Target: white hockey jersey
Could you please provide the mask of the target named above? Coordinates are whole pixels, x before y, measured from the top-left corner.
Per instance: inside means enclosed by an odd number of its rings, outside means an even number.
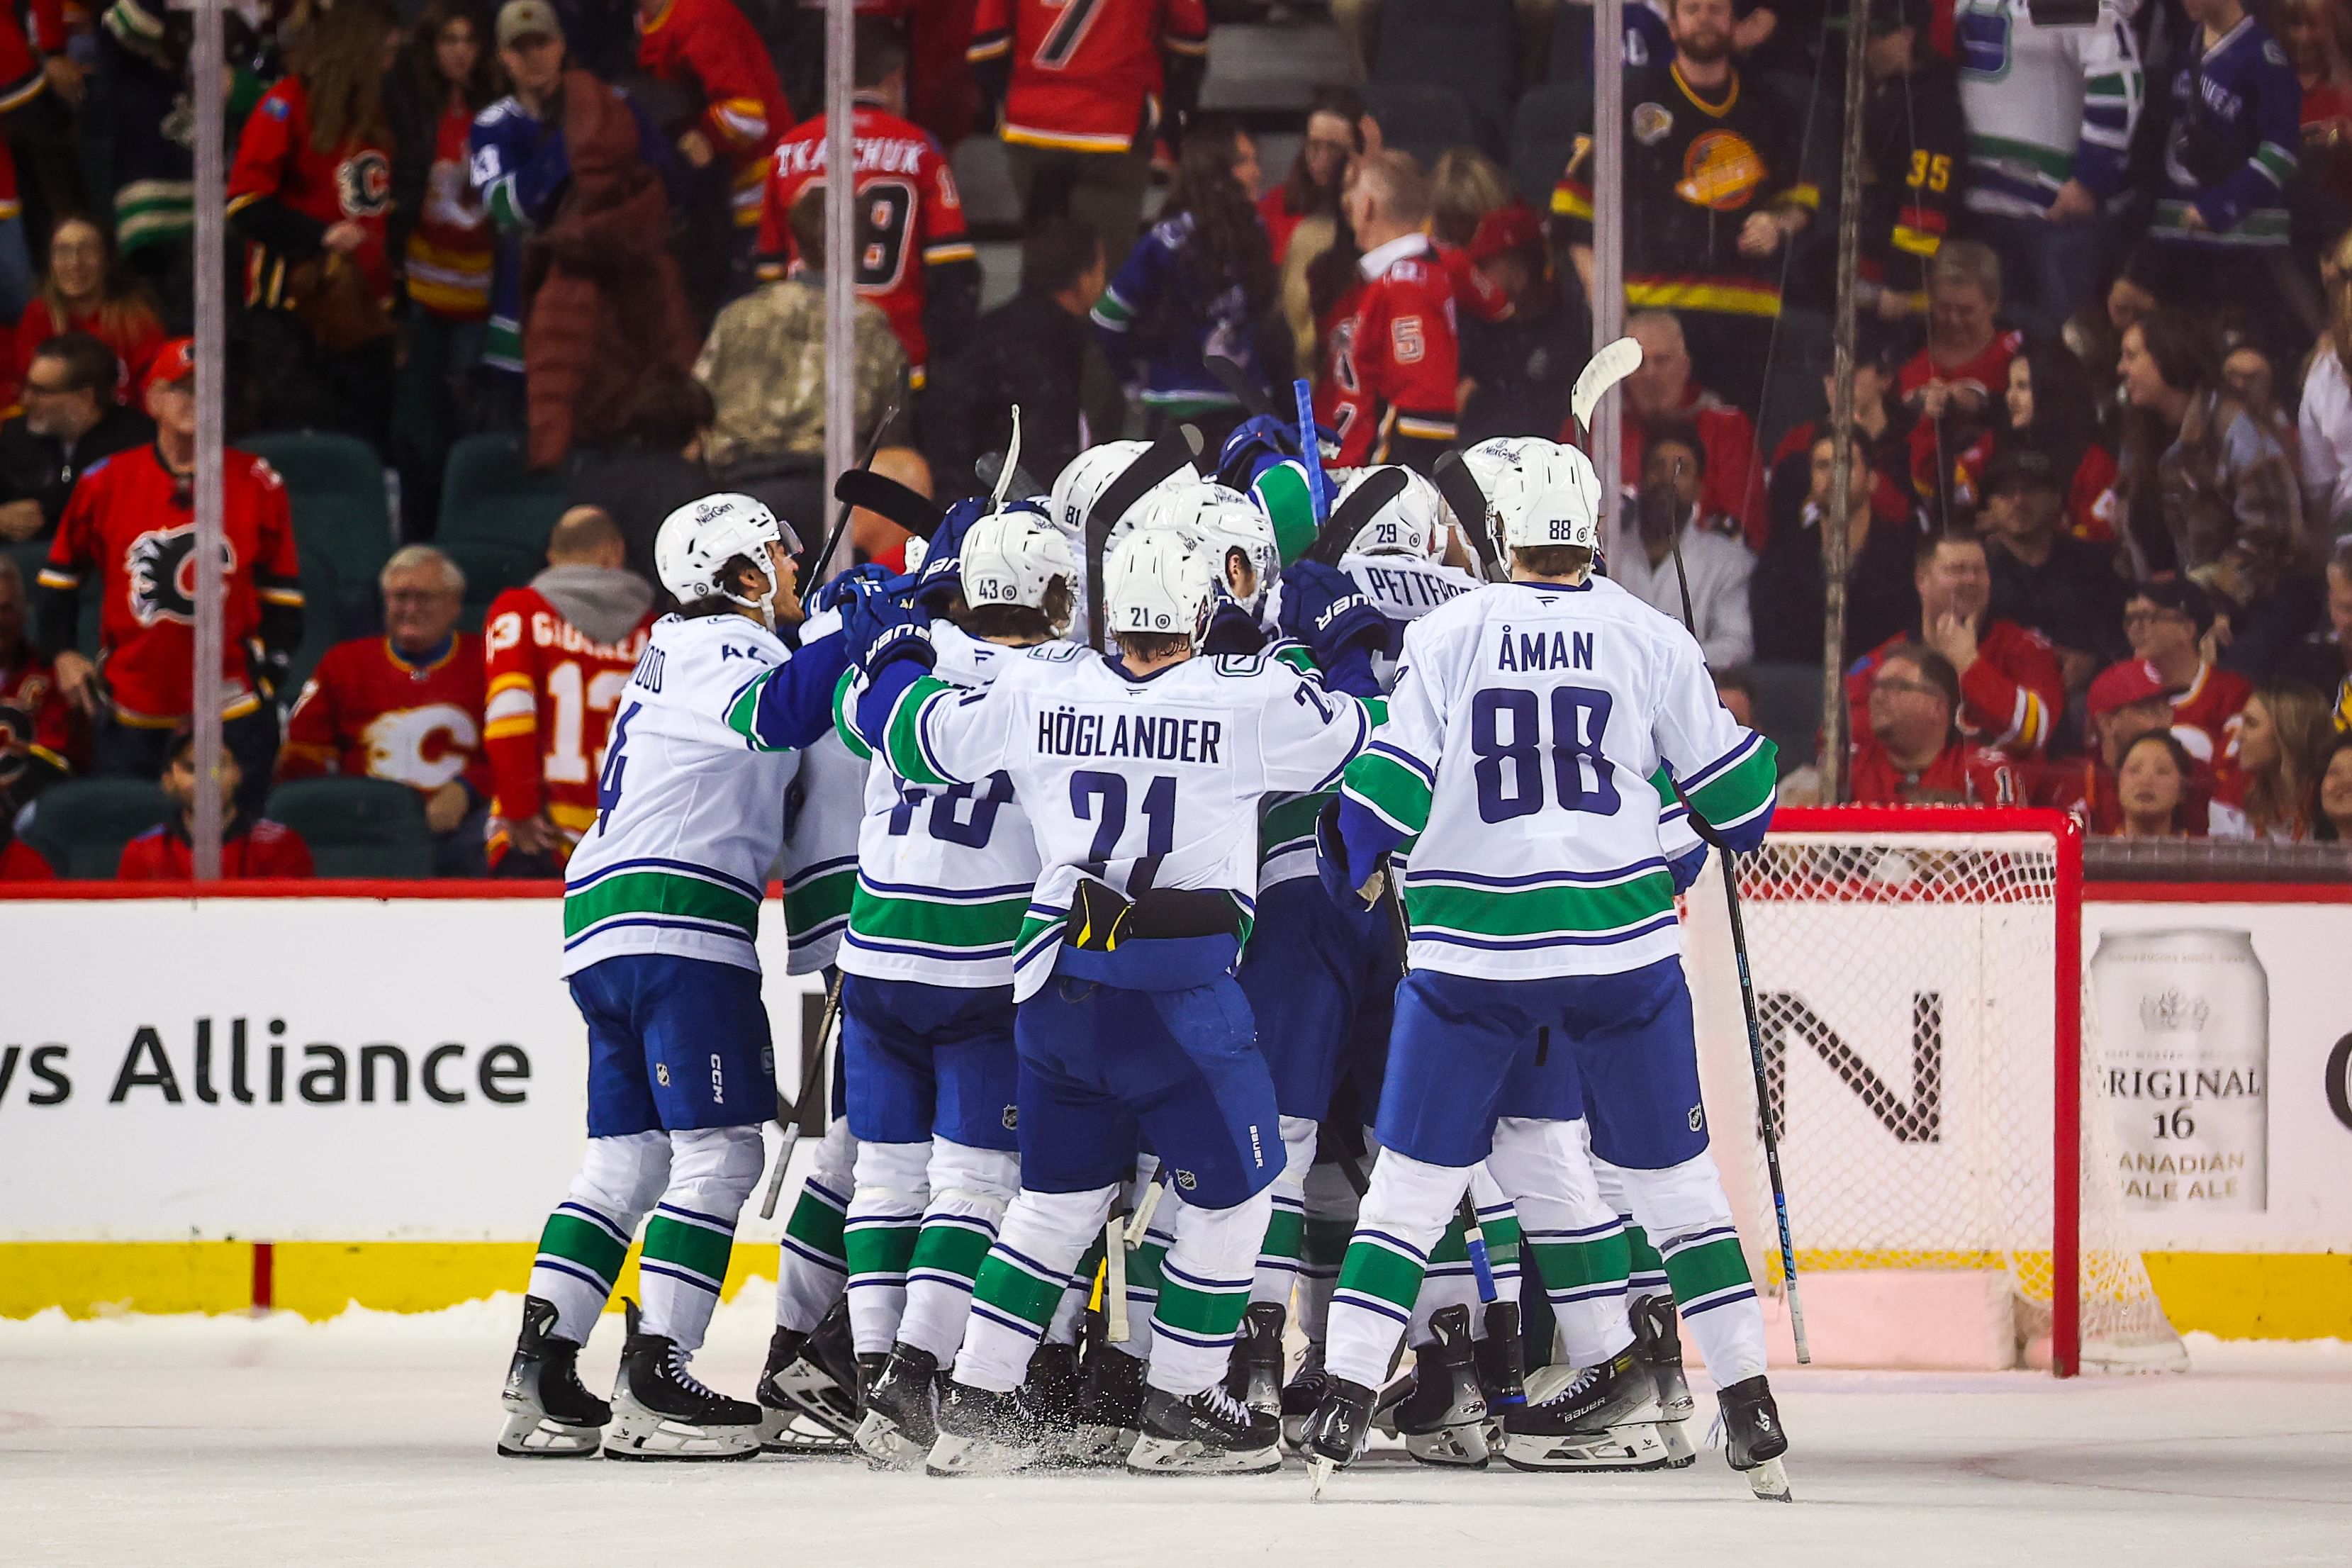
[[[1663,763],[1707,819],[1735,837],[1759,832],[1775,802],[1775,753],[1771,742],[1735,723],[1717,699],[1696,643],[1682,627],[1604,578],[1574,586],[1516,584],[1486,586],[1419,619],[1405,634],[1404,668],[1389,701],[1389,722],[1345,774],[1344,794],[1414,841],[1403,879],[1412,966],[1496,980],[1623,972],[1674,955],[1678,948],[1673,884],[1662,850],[1662,832],[1688,833],[1668,823],[1656,776]]]
[[[883,746],[894,772],[913,783],[934,785],[974,784],[1004,772],[1027,812],[1043,868],[1018,936],[1013,969],[1016,999],[1034,994],[1054,970],[1073,892],[1083,872],[1132,897],[1152,887],[1229,891],[1245,918],[1255,912],[1259,798],[1272,791],[1327,788],[1367,742],[1373,721],[1364,706],[1261,656],[1201,657],[1134,679],[1087,648],[1056,642],[1008,659],[990,688],[971,692],[927,677],[896,702]]]
[[[857,850],[866,762],[830,731],[798,754],[800,766],[786,794],[786,832],[775,869],[782,887],[788,941],[787,970],[792,974],[814,973],[835,963],[847,926],[856,881]]]
[[[1036,843],[1009,774],[1000,769],[980,783],[944,787],[903,781],[883,759],[873,758],[866,782],[855,897],[838,963],[845,973],[960,988],[989,988],[1013,983],[1014,946],[1041,869]],[[1021,650],[974,639],[950,623],[933,625],[936,677],[967,689],[985,688]],[[855,755],[874,757],[856,731],[853,705],[841,703],[842,736]]]
[[[599,813],[567,864],[564,905],[566,976],[616,953],[669,953],[760,970],[754,944],[764,880],[782,838],[785,787],[792,774],[793,752],[765,748],[753,735],[751,716],[761,679],[783,668],[793,657],[779,638],[745,616],[727,615],[689,619],[666,616],[652,627],[646,648],[619,699],[599,783]]]
[[[1958,0],[1953,12],[1960,103],[1969,131],[1966,205],[1970,210],[2019,216],[2042,216],[2067,179],[2077,179],[2105,201],[2123,187],[2129,143],[2146,98],[2143,68],[2128,20],[2136,5],[2109,0],[2091,26],[2042,26],[2032,21],[2025,0]]]

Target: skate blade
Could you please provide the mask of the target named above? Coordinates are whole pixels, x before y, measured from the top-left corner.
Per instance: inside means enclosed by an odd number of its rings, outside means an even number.
[[[841,1432],[834,1424],[816,1420],[805,1411],[792,1407],[781,1408],[762,1404],[762,1417],[759,1429],[761,1452],[765,1455],[789,1457],[841,1457],[855,1451],[851,1436]]]
[[[1336,1467],[1333,1461],[1319,1455],[1310,1455],[1307,1461],[1310,1482],[1310,1500],[1318,1502],[1323,1499],[1326,1486]]]
[[[1137,1436],[1132,1430],[1097,1426],[1080,1426],[1065,1445],[1064,1467],[1073,1468],[1110,1468],[1121,1467]]]
[[[604,1436],[602,1427],[568,1426],[535,1414],[517,1414],[508,1417],[495,1448],[501,1457],[520,1458],[574,1458],[593,1457]]]
[[[877,1468],[887,1469],[909,1469],[925,1459],[927,1450],[878,1412],[869,1412],[856,1429],[854,1439],[856,1448]]]
[[[1283,1460],[1278,1444],[1257,1449],[1211,1451],[1196,1441],[1148,1436],[1139,1436],[1125,1460],[1126,1469],[1138,1474],[1170,1475],[1186,1474],[1222,1475],[1264,1473],[1280,1469]]]
[[[1600,1433],[1555,1435],[1506,1434],[1502,1458],[1511,1468],[1526,1471],[1633,1472],[1669,1468],[1673,1460],[1655,1425],[1646,1421],[1618,1425]]]
[[[1656,1424],[1656,1428],[1668,1454],[1668,1468],[1687,1468],[1696,1462],[1696,1451],[1688,1437],[1684,1420],[1669,1419]]]
[[[978,1437],[968,1437],[942,1432],[924,1458],[924,1468],[927,1475],[940,1478],[1009,1475],[1029,1467],[1037,1458],[1037,1451],[1023,1446]]]
[[[1759,1500],[1783,1502],[1794,1502],[1793,1494],[1781,1460],[1775,1458],[1762,1462],[1746,1473],[1752,1490]]]
[[[616,1411],[614,1422],[606,1430],[602,1452],[606,1458],[628,1461],[724,1461],[748,1458],[761,1451],[760,1425],[707,1426],[663,1418],[643,1410]]]
[[[1433,1433],[1407,1435],[1403,1442],[1409,1456],[1417,1462],[1433,1467],[1481,1469],[1486,1468],[1491,1455],[1484,1423],[1476,1422],[1443,1428]]]

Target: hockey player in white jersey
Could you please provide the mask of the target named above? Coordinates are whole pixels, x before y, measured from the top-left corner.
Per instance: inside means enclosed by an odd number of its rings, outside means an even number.
[[[1153,1350],[1129,1467],[1148,1470],[1271,1468],[1280,1463],[1276,1420],[1234,1402],[1221,1387],[1282,1157],[1273,1091],[1234,973],[1255,906],[1257,800],[1268,790],[1315,788],[1333,779],[1370,736],[1362,705],[1257,658],[1196,658],[1212,610],[1210,567],[1180,534],[1149,529],[1130,535],[1111,557],[1105,589],[1116,657],[1062,644],[1031,650],[976,693],[927,677],[932,648],[919,626],[895,628],[859,657],[871,684],[858,704],[858,724],[909,782],[946,787],[1006,772],[1030,816],[1044,868],[1014,954],[1022,1187],[983,1265],[929,1466],[944,1474],[1024,1458],[1034,1443],[1014,1392],[1144,1140],[1156,1152],[1182,1203],[1151,1327]]]
[[[974,1278],[1019,1183],[1013,983],[1013,952],[1040,869],[1035,841],[1007,773],[948,787],[908,783],[879,758],[869,763],[856,893],[842,952],[843,1059],[849,1120],[859,1147],[847,1227],[851,1317],[860,1364],[868,1373],[859,1446],[877,1462],[919,1462],[935,1443],[934,1389],[962,1342]],[[931,628],[934,677],[967,689],[984,689],[1019,649],[1053,641],[1072,619],[1073,551],[1042,515],[1023,507],[993,512],[972,523],[951,558],[932,552],[922,566],[925,584],[951,584]],[[873,755],[846,710],[842,730],[855,752]]]
[[[1761,1315],[1706,1144],[1687,990],[1680,970],[1673,873],[1660,852],[1660,763],[1734,848],[1760,843],[1774,805],[1773,747],[1725,713],[1688,633],[1590,571],[1598,534],[1598,485],[1580,454],[1528,465],[1538,481],[1503,518],[1514,581],[1458,597],[1410,628],[1387,727],[1349,773],[1320,835],[1326,877],[1337,889],[1372,889],[1391,850],[1413,840],[1402,887],[1412,936],[1378,1124],[1382,1147],[1335,1293],[1326,1362],[1336,1383],[1307,1430],[1318,1478],[1358,1453],[1404,1308],[1417,1291],[1426,1258],[1482,1154],[1519,1203],[1527,1237],[1580,1374],[1553,1398],[1507,1421],[1506,1458],[1607,1439],[1617,1418],[1641,1438],[1618,1457],[1633,1468],[1666,1463],[1651,1387],[1623,1315],[1628,1243],[1594,1186],[1575,1121],[1590,1108],[1593,1152],[1622,1168],[1633,1212],[1658,1244],[1689,1324],[1717,1373],[1735,1468],[1777,1468],[1786,1442],[1765,1380]]]
[[[759,1408],[713,1393],[689,1373],[726,1273],[737,1216],[764,1163],[759,1127],[776,1107],[771,1038],[753,942],[767,870],[778,852],[789,752],[825,731],[832,690],[846,664],[840,637],[791,653],[777,628],[797,616],[792,538],[765,506],[744,495],[714,495],[674,511],[656,536],[656,567],[682,610],[657,622],[619,703],[599,784],[599,814],[566,867],[564,971],[587,1026],[589,1145],[581,1171],[542,1232],[503,1403],[509,1414],[499,1451],[525,1458],[605,1454],[625,1458],[734,1458],[757,1451]],[[632,1238],[650,1210],[641,1263],[646,1310],[632,1308],[612,1406],[581,1387],[574,1361],[604,1308]]]

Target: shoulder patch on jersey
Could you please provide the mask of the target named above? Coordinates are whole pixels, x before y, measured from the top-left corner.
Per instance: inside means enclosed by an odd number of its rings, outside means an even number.
[[[1673,126],[1673,114],[1662,105],[1654,102],[1644,102],[1634,106],[1630,118],[1630,126],[1635,140],[1644,145],[1654,144],[1670,133]]]
[[[1260,672],[1266,665],[1264,654],[1224,654],[1215,656],[1215,669],[1217,674],[1238,677],[1252,677]]]
[[[2279,45],[2273,40],[2265,38],[2262,47],[2263,57],[2266,62],[2274,67],[2284,68],[2289,63]]]
[[[1028,658],[1055,663],[1073,662],[1087,650],[1076,644],[1062,642],[1050,642],[1031,647],[1027,651]]]

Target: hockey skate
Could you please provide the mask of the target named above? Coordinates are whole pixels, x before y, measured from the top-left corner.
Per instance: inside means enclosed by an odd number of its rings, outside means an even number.
[[[1449,1468],[1484,1468],[1490,1456],[1484,1428],[1488,1413],[1470,1336],[1468,1307],[1456,1305],[1436,1311],[1430,1320],[1431,1341],[1416,1348],[1411,1390],[1382,1412],[1384,1422],[1402,1436],[1409,1455],[1419,1463]]]
[[[1284,1336],[1286,1310],[1279,1302],[1259,1302],[1249,1305],[1234,1346],[1224,1389],[1234,1399],[1258,1411],[1279,1412],[1282,1404],[1285,1359]]]
[[[1086,1383],[1068,1463],[1084,1468],[1121,1465],[1139,1426],[1144,1396],[1145,1364],[1140,1359],[1099,1342],[1091,1349],[1086,1360]]]
[[[1307,1425],[1331,1386],[1332,1379],[1322,1364],[1322,1347],[1310,1342],[1299,1369],[1281,1391],[1280,1415],[1285,1443],[1295,1451],[1303,1450]]]
[[[827,1325],[822,1322],[814,1333],[804,1334],[779,1327],[772,1335],[766,1365],[754,1394],[762,1413],[761,1434],[762,1453],[787,1455],[827,1455],[845,1452],[858,1425],[853,1399],[821,1360]]]
[[[1635,1354],[1651,1376],[1663,1414],[1657,1429],[1668,1451],[1670,1468],[1685,1468],[1694,1463],[1696,1456],[1688,1437],[1686,1425],[1696,1409],[1685,1373],[1675,1304],[1670,1296],[1652,1296],[1634,1299],[1628,1314],[1636,1335]]]
[[[688,1369],[688,1355],[667,1338],[640,1331],[641,1312],[635,1303],[624,1300],[628,1332],[614,1390],[612,1422],[605,1434],[602,1451],[607,1458],[635,1460],[727,1460],[749,1458],[760,1450],[762,1414],[760,1405],[726,1397],[700,1384]]]
[[[866,1391],[865,1414],[855,1436],[857,1446],[877,1467],[906,1469],[921,1461],[936,1443],[939,1434],[934,1414],[934,1399],[939,1375],[938,1362],[929,1353],[902,1342],[895,1345],[885,1365]]]
[[[1794,1501],[1781,1458],[1788,1448],[1788,1439],[1765,1375],[1759,1374],[1721,1388],[1718,1396],[1729,1466],[1746,1475],[1756,1496],[1763,1500]]]
[[[1651,1377],[1629,1347],[1605,1362],[1576,1372],[1538,1403],[1538,1394],[1556,1380],[1540,1374],[1529,1389],[1528,1405],[1506,1417],[1503,1457],[1513,1468],[1524,1470],[1628,1471],[1666,1468],[1670,1458],[1656,1426],[1661,1414]]]
[[[1014,1393],[1038,1447],[1037,1464],[1050,1468],[1069,1466],[1079,1428],[1079,1413],[1085,1387],[1076,1345],[1045,1342],[1034,1353],[1023,1385]]]
[[[552,1303],[538,1297],[526,1297],[521,1329],[500,1400],[509,1415],[496,1447],[504,1457],[542,1458],[592,1457],[612,1415],[610,1406],[589,1393],[579,1380],[575,1360],[582,1346],[551,1335],[559,1312]]]
[[[1146,1474],[1248,1474],[1277,1470],[1282,1463],[1279,1419],[1273,1412],[1256,1409],[1239,1402],[1222,1385],[1181,1396],[1154,1387],[1146,1393],[1141,1410],[1139,1433],[1126,1460],[1128,1469]]]
[[[987,1391],[949,1380],[940,1399],[936,1418],[938,1435],[926,1458],[925,1471],[934,1477],[1010,1474],[1034,1462],[1039,1452],[1033,1427],[1015,1392]]]
[[[1318,1498],[1333,1468],[1351,1463],[1362,1452],[1370,1430],[1378,1390],[1326,1373],[1327,1390],[1305,1428],[1303,1446],[1307,1457],[1313,1494]]]

